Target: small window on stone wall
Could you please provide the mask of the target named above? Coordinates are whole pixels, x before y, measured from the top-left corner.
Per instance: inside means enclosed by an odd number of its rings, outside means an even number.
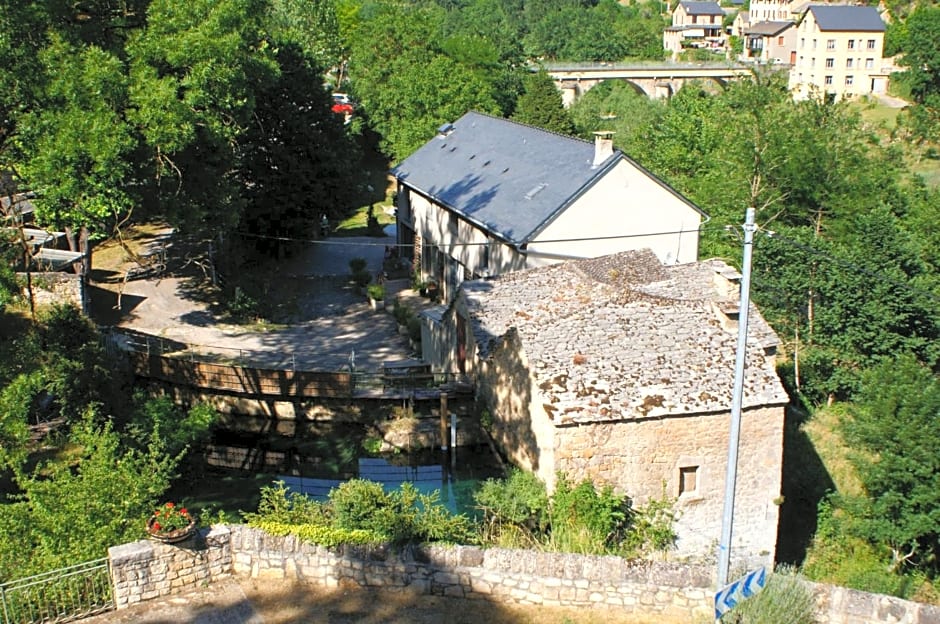
[[[698,481],[698,466],[679,467],[679,495],[694,493],[697,491]]]

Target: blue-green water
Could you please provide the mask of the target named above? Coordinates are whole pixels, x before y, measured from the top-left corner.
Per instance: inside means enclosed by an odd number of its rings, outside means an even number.
[[[205,453],[191,458],[186,472],[170,493],[170,497],[203,512],[203,521],[220,509],[226,512],[229,521],[239,521],[239,511],[253,511],[257,508],[261,487],[283,481],[290,490],[324,501],[330,490],[349,479],[360,478],[382,483],[386,489],[394,489],[406,482],[413,483],[423,494],[438,490],[441,501],[453,512],[473,514],[473,493],[481,482],[489,478],[503,476],[496,460],[487,447],[460,447],[453,456],[437,449],[382,455],[368,452],[370,437],[368,428],[362,425],[308,424],[299,431],[290,428],[290,435],[268,430],[248,432],[216,431]]]

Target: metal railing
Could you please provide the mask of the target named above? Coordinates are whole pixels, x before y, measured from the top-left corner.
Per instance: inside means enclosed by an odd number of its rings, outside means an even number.
[[[103,558],[0,584],[0,612],[3,624],[42,624],[72,621],[115,609],[108,562],[108,558]]]

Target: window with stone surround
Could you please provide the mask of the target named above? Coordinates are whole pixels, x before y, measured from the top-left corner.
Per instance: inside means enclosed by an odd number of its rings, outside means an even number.
[[[679,495],[697,493],[698,487],[698,466],[685,466],[679,468]]]

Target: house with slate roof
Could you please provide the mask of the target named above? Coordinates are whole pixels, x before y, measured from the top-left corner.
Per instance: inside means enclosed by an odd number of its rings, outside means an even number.
[[[890,70],[885,70],[882,56],[885,30],[885,25],[875,6],[815,5],[807,9],[797,28],[796,62],[790,70],[789,85],[795,99],[805,99],[815,92],[835,100],[886,92]]]
[[[765,63],[790,64],[796,63],[796,24],[791,21],[761,21],[745,28],[745,39],[744,52],[745,58]]]
[[[707,47],[722,48],[724,44],[723,29],[724,12],[717,2],[698,0],[681,0],[672,12],[672,25],[666,28],[663,35],[664,49],[677,54],[685,48],[692,47]]]
[[[442,370],[464,370],[476,377],[479,402],[492,415],[492,436],[514,464],[534,472],[552,487],[559,470],[577,482],[587,477],[597,484],[609,484],[641,505],[665,495],[676,499],[677,556],[711,558],[720,535],[736,348],[740,273],[718,260],[664,266],[650,250],[638,250],[465,282],[458,297],[441,315],[443,331],[433,341],[433,367]],[[775,370],[776,336],[753,305],[750,310],[732,550],[738,563],[771,563],[775,555],[780,498],[785,403],[789,400]]]
[[[552,264],[571,259],[592,257],[649,246],[665,264],[695,261],[698,253],[698,229],[706,215],[694,204],[622,152],[613,148],[610,133],[598,133],[595,143],[565,136],[546,130],[471,111],[453,123],[444,125],[436,136],[391,171],[397,181],[396,220],[399,249],[406,250],[422,278],[436,283],[445,300],[453,296],[462,281]]]

